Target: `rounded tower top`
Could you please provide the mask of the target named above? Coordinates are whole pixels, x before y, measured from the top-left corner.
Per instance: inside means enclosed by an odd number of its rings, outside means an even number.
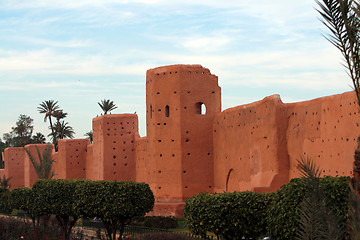
[[[196,74],[211,74],[209,69],[205,68],[198,64],[190,65],[180,64],[176,64],[178,65],[173,65],[163,66],[151,69],[150,68],[147,72],[147,75],[159,75],[163,74],[164,75],[167,73],[172,74],[176,74],[177,72],[181,72],[188,71],[193,72]]]

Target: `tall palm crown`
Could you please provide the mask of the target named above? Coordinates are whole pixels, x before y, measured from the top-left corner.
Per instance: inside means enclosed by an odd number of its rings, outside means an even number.
[[[87,139],[90,139],[90,143],[94,142],[93,141],[93,131],[90,130],[90,131],[84,134],[84,137],[85,135]]]
[[[49,136],[54,140],[55,138],[56,142],[60,139],[70,138],[74,138],[74,135],[75,133],[72,127],[68,125],[68,122],[60,121],[62,122],[57,122],[54,127],[54,134],[49,134]]]
[[[104,114],[106,114],[111,111],[117,108],[116,104],[114,104],[114,102],[108,99],[103,99],[105,100],[101,100],[101,102],[98,102],[99,105],[104,112]]]
[[[43,101],[38,108],[38,110],[41,114],[45,114],[44,121],[45,123],[47,119],[49,119],[51,131],[52,131],[52,135],[54,135],[54,129],[53,127],[51,118],[57,110],[59,110],[58,102],[53,100],[49,100],[47,101]]]
[[[54,110],[53,117],[55,117],[57,120],[58,123],[60,120],[65,118],[68,114],[64,112],[62,111],[64,110],[56,110],[55,112]]]

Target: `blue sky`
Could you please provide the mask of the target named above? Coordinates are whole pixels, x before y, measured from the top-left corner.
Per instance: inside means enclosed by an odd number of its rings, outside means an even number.
[[[45,100],[57,100],[61,108],[69,114],[66,120],[73,126],[77,138],[83,138],[85,133],[91,129],[92,119],[102,112],[97,103],[102,99],[112,99],[119,107],[112,113],[138,113],[141,137],[146,135],[145,120],[145,78],[147,69],[165,65],[180,64],[200,64],[219,77],[219,84],[222,89],[222,109],[256,101],[273,94],[280,94],[284,102],[301,101],[351,90],[351,82],[342,66],[342,55],[321,35],[328,32],[318,19],[317,6],[313,0],[290,1],[278,0],[191,0],[104,0],[100,1],[90,0],[67,1],[61,0],[0,0],[0,94],[2,101],[0,105],[0,137],[11,130],[20,114],[26,114],[33,118],[36,132],[49,133],[48,124],[43,122],[43,116],[37,112],[38,105]]]

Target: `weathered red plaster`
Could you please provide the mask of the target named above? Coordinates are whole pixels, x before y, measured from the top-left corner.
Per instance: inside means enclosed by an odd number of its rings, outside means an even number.
[[[25,186],[24,173],[24,164],[25,154],[26,154],[22,147],[15,147],[13,148],[6,148],[4,151],[5,177],[10,178],[10,184],[12,189]]]
[[[185,199],[203,191],[214,192],[250,190],[260,192],[274,191],[294,177],[298,177],[297,159],[305,155],[311,157],[323,171],[323,175],[352,175],[353,157],[357,138],[360,134],[359,109],[353,92],[320,98],[309,101],[288,104],[284,104],[278,95],[269,96],[260,101],[228,109],[221,112],[221,90],[218,84],[218,78],[200,65],[174,65],[147,70],[146,79],[146,111],[147,136],[140,138],[138,131],[138,119],[136,114],[108,114],[93,119],[93,144],[89,144],[89,140],[80,139],[59,141],[59,153],[53,153],[55,178],[85,178],[95,180],[131,180],[148,183],[153,191],[156,199],[153,215],[181,215]],[[11,183],[12,187],[31,186],[36,177],[27,157],[22,148],[7,148],[5,152],[5,175],[12,178]],[[34,146],[30,145],[26,147],[34,152]],[[206,111],[201,107],[206,106]]]
[[[83,160],[87,158],[87,147],[90,143],[90,139],[62,139],[58,141],[58,153],[56,169],[57,174],[57,178],[64,179],[86,179],[86,161]]]
[[[24,161],[24,186],[27,187],[32,187],[32,186],[39,178],[30,160],[29,156],[25,151],[24,156],[25,156]],[[30,153],[33,157],[39,164],[39,158],[37,148],[41,154],[41,156],[47,145],[45,144],[29,144],[31,145],[26,145],[25,147]]]
[[[88,177],[91,179],[96,180],[104,179],[105,180],[135,180],[135,151],[134,146],[135,134],[138,134],[138,117],[134,114],[107,114],[93,119],[93,137],[94,141],[93,145],[93,158],[92,163],[94,168],[92,170],[93,175]]]

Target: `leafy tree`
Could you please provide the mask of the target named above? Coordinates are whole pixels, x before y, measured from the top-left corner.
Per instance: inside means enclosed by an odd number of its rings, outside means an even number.
[[[101,102],[98,102],[99,105],[102,110],[103,110],[104,114],[106,114],[111,111],[117,108],[116,104],[114,104],[114,102],[108,99],[103,99],[105,100],[101,100]]]
[[[49,179],[43,179],[37,181],[33,186],[33,190],[36,200],[36,204],[39,210],[42,215],[55,215],[56,218],[63,232],[65,240],[69,240],[73,228],[76,222],[80,217],[74,209],[74,204],[76,204],[75,193],[76,186],[83,180],[66,179],[68,180],[60,179],[51,180]]]
[[[9,189],[5,188],[0,188],[0,213],[4,213],[6,214],[11,213],[11,209],[9,205],[9,196],[10,192]]]
[[[9,133],[5,133],[3,136],[5,142],[5,146],[8,147],[21,147],[31,143],[31,138],[33,130],[33,119],[30,117],[26,115],[21,114],[19,117],[15,127],[12,127],[12,131]]]
[[[55,112],[59,110],[59,106],[57,101],[51,100],[47,100],[49,101],[43,101],[38,108],[38,110],[41,114],[45,114],[44,121],[45,123],[49,118],[50,129],[53,137],[54,135],[55,137],[54,128],[52,122],[52,118]]]
[[[85,135],[87,139],[90,139],[90,143],[94,142],[93,141],[93,131],[90,130],[90,131],[84,134],[84,137]]]
[[[10,192],[9,200],[11,209],[14,209],[21,210],[25,211],[32,221],[31,221],[35,232],[38,232],[39,227],[40,223],[40,218],[42,214],[42,213],[39,209],[39,205],[32,189],[33,188],[23,187],[22,188],[18,188],[14,189]]]
[[[108,238],[111,240],[116,240],[116,233],[118,229],[120,232],[120,238],[121,240],[125,225],[129,223],[133,217],[143,216],[148,212],[152,210],[154,203],[154,196],[148,184],[122,181],[124,182],[104,181],[93,181],[87,180],[78,185],[75,192],[76,200],[74,201],[75,205],[75,210],[83,217],[92,218],[96,217],[101,219],[106,229]]]
[[[54,161],[52,158],[52,145],[48,144],[47,145],[42,154],[40,152],[37,146],[35,146],[35,147],[37,151],[39,162],[38,162],[28,149],[24,148],[24,149],[28,155],[30,160],[34,167],[37,174],[40,179],[51,179],[54,175],[53,171],[52,170],[52,165]]]

